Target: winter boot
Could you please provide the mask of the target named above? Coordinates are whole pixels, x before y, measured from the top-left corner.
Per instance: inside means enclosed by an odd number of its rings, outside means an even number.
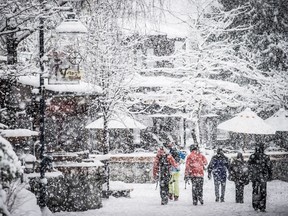
[[[174,201],[178,201],[179,196],[174,196]]]
[[[173,194],[169,193],[168,196],[170,200],[173,200]]]
[[[161,205],[167,205],[168,203],[168,199],[162,199],[161,201]]]

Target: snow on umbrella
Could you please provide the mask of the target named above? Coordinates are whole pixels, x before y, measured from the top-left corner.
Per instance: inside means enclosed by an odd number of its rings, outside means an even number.
[[[132,118],[127,116],[120,115],[118,116],[115,115],[109,119],[108,120],[108,128],[111,129],[123,129],[127,128],[136,129],[136,128],[141,129],[145,129],[146,127],[146,126]],[[95,121],[87,125],[85,128],[90,129],[103,129],[104,127],[104,121],[103,116]]]
[[[288,111],[282,108],[280,109],[270,117],[264,121],[267,123],[271,126],[277,130],[275,131],[288,131]]]
[[[254,112],[249,108],[246,108],[244,111],[238,114],[233,118],[222,123],[217,126],[218,129],[234,132],[238,133],[253,134],[275,134],[276,130],[262,119]]]
[[[223,130],[229,131],[237,133],[243,133],[244,135],[244,142],[242,147],[243,153],[246,146],[246,138],[247,138],[245,134],[263,134],[261,135],[268,134],[275,134],[276,130],[272,127],[269,125],[254,112],[249,108],[247,108],[242,112],[238,114],[233,118],[222,123],[217,126],[218,129]]]

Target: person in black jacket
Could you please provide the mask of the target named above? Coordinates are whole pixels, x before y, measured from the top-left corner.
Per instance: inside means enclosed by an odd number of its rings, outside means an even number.
[[[236,157],[236,158],[231,161],[229,172],[230,172],[229,179],[230,180],[235,182],[235,187],[236,203],[244,203],[244,186],[248,184],[249,182],[249,175],[248,168],[245,161],[244,161],[242,153],[239,152]]]
[[[262,143],[258,143],[255,148],[255,153],[251,155],[248,161],[249,175],[252,182],[252,205],[255,211],[261,210],[259,211],[265,212],[266,210],[267,184],[267,181],[271,181],[272,177],[272,170],[270,158],[268,155],[264,154],[264,144]]]
[[[229,162],[228,158],[224,155],[223,150],[220,148],[217,149],[217,154],[212,157],[210,162],[208,166],[208,178],[210,181],[211,177],[211,173],[213,173],[214,182],[215,190],[216,202],[219,202],[219,188],[221,184],[221,192],[220,201],[223,202],[224,202],[225,193],[227,174],[228,169],[229,171]]]

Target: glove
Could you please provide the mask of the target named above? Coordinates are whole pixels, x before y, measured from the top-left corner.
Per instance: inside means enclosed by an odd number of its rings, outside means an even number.
[[[211,177],[211,173],[208,174],[208,178],[210,181]]]

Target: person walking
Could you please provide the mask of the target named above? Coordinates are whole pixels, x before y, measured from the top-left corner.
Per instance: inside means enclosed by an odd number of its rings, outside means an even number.
[[[170,171],[172,167],[176,168],[179,166],[175,160],[169,152],[169,150],[163,146],[157,151],[156,157],[154,158],[153,167],[153,177],[156,182],[157,180],[157,184],[159,184],[160,188],[161,205],[165,205],[168,204],[169,184],[169,180],[170,182],[171,175]]]
[[[171,171],[171,177],[169,183],[169,199],[171,200],[178,201],[179,197],[179,184],[180,170],[180,166],[181,160],[185,159],[185,154],[183,159],[183,154],[181,154],[179,150],[176,147],[173,142],[169,142],[171,143],[166,144],[166,146],[169,150],[169,152],[177,163],[178,163],[178,167],[174,168],[176,167],[171,166],[171,168],[170,173]]]
[[[211,177],[211,173],[213,174],[215,191],[216,200],[214,201],[219,202],[219,197],[220,197],[220,201],[223,202],[225,201],[225,192],[227,176],[227,172],[229,168],[229,162],[228,158],[224,155],[223,151],[220,147],[219,149],[218,147],[216,155],[213,156],[208,166],[208,178],[210,181]],[[219,193],[219,188],[221,184],[221,197]]]
[[[271,181],[272,179],[272,167],[271,163],[270,158],[268,155],[264,154],[264,144],[262,143],[257,143],[255,149],[255,153],[252,154],[249,158],[248,163],[249,175],[250,179],[252,182],[252,205],[255,211],[261,210],[259,211],[264,212],[266,211],[267,184],[267,181]]]
[[[204,169],[207,164],[207,160],[204,155],[201,154],[197,145],[191,145],[190,148],[191,153],[188,156],[186,160],[185,172],[185,176],[184,178],[185,182],[191,180],[192,184],[192,195],[193,205],[197,205],[198,201],[199,201],[202,206],[204,202],[203,199],[203,193],[204,173]]]
[[[244,203],[244,186],[248,184],[249,182],[249,174],[247,165],[243,158],[243,154],[240,152],[238,152],[236,157],[232,160],[229,171],[229,175],[228,179],[235,182],[235,189],[236,203]]]

